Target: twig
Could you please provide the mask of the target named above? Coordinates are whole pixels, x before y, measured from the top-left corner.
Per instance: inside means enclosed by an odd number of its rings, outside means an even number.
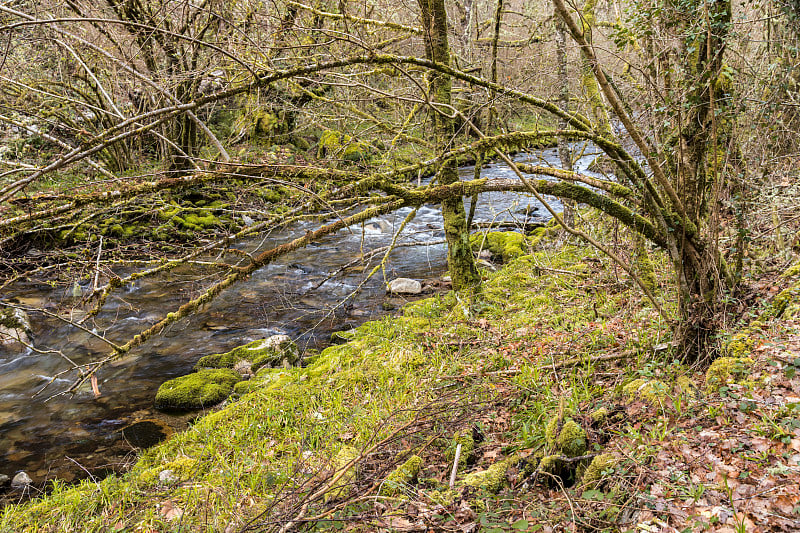
[[[452,469],[449,481],[449,487],[452,491],[454,489],[457,472],[461,453],[462,445],[463,444],[459,443],[456,448],[453,466]]]

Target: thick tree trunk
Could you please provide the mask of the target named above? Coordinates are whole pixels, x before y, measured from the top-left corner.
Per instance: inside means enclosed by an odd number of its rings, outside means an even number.
[[[448,266],[455,290],[476,287],[480,280],[469,240],[469,233],[462,197],[444,199],[442,209],[445,234],[448,246]],[[450,65],[450,55],[448,43],[447,13],[445,9],[444,0],[419,0],[422,24],[424,30],[426,55],[428,59],[446,65]],[[454,136],[454,123],[451,113],[451,76],[436,72],[431,74],[430,86],[431,98],[435,108],[433,112],[437,148],[444,152]],[[455,159],[444,162],[439,172],[439,180],[444,186],[459,180]]]

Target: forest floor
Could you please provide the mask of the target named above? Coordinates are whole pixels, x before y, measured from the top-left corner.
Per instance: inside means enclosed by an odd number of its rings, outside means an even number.
[[[307,356],[303,367],[260,370],[247,391],[199,419],[188,430],[144,452],[127,474],[68,486],[55,481],[49,495],[1,510],[0,531],[290,531],[605,531],[795,531],[800,529],[800,318],[798,303],[800,268],[781,267],[748,282],[755,296],[751,314],[729,327],[719,342],[724,356],[709,368],[686,366],[677,360],[666,323],[620,270],[593,249],[571,242],[543,242],[486,277],[478,296],[449,293],[409,303],[401,315],[370,322],[340,336],[345,342]],[[668,269],[657,261],[659,303],[673,313]],[[609,240],[617,238],[609,228],[593,228]]]

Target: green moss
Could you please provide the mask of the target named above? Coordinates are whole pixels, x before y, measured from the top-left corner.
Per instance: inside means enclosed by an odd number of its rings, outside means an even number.
[[[381,488],[381,494],[388,496],[396,496],[403,493],[406,487],[416,483],[419,472],[423,463],[422,458],[417,455],[413,455],[388,475]]]
[[[637,378],[623,387],[623,394],[630,400],[640,398],[652,404],[657,405],[662,404],[667,397],[669,390],[667,386],[662,382],[657,380],[646,380],[642,378]]]
[[[572,419],[567,419],[564,424],[556,440],[557,449],[564,455],[568,457],[577,457],[586,453],[586,446],[587,438],[585,430]]]
[[[235,364],[241,361],[247,361],[251,363],[251,370],[255,372],[264,367],[294,366],[300,362],[300,356],[298,346],[285,335],[277,335],[267,339],[257,340],[222,354],[214,354],[202,357],[195,365],[195,369],[210,368],[233,368]]]
[[[750,350],[754,344],[754,341],[749,330],[746,330],[734,335],[726,345],[724,350],[727,356],[737,358],[745,356]]]
[[[497,493],[506,481],[506,475],[509,468],[514,463],[514,458],[510,458],[506,460],[495,464],[491,466],[486,470],[471,473],[464,477],[464,481],[465,485],[475,487],[490,493]]]
[[[345,473],[339,478],[334,487],[324,495],[324,501],[326,502],[344,497],[350,492],[351,486],[355,480],[357,475],[357,469],[354,462],[360,455],[359,449],[349,446],[343,446],[331,462],[331,469],[334,473],[334,476],[338,475],[343,469],[346,469]]]
[[[138,483],[145,485],[152,485],[158,483],[161,472],[169,469],[179,481],[185,481],[198,474],[199,463],[197,459],[189,457],[179,457],[174,460],[168,462],[145,470],[139,473],[135,477]]]
[[[545,435],[546,443],[550,451],[556,453],[569,457],[584,455],[586,451],[586,446],[587,438],[585,430],[571,418],[566,418],[554,417],[548,424],[546,428]]]
[[[534,249],[544,242],[559,235],[560,233],[560,227],[548,224],[547,226],[538,228],[534,230],[528,240],[528,245]]]
[[[458,445],[461,444],[461,450],[459,460],[459,468],[463,468],[467,464],[474,460],[475,449],[475,445],[471,430],[466,430],[455,434],[453,439],[443,454],[450,465],[455,459],[455,455]]]
[[[591,413],[591,417],[593,422],[598,425],[603,424],[607,420],[610,413],[606,407],[600,407]]]
[[[456,491],[447,489],[448,490],[430,490],[425,492],[425,494],[432,503],[447,507],[453,504],[456,497],[460,494]]]
[[[558,473],[563,467],[564,463],[560,455],[547,455],[540,460],[538,466],[538,471],[548,474],[554,475],[558,475]]]
[[[158,408],[194,409],[212,406],[222,401],[230,395],[235,384],[241,380],[241,376],[232,370],[222,369],[205,369],[198,372],[167,381],[160,386],[156,395],[155,404]]]
[[[746,357],[720,357],[711,364],[706,373],[706,388],[709,390],[715,390],[729,383],[742,381],[745,376],[748,372],[753,363],[753,359]]]
[[[368,149],[365,144],[354,140],[350,135],[345,134],[332,130],[327,130],[320,136],[317,157],[337,157],[347,161],[359,161],[368,158]]]
[[[503,262],[508,262],[525,254],[526,243],[524,234],[511,231],[503,232],[489,232],[485,234],[477,234],[469,236],[472,248],[476,251],[482,247],[490,252],[497,257],[502,258]]]
[[[582,481],[584,485],[589,485],[596,486],[604,477],[603,473],[613,469],[618,463],[617,459],[612,454],[604,453],[593,458],[591,462],[586,469],[582,477]]]
[[[685,375],[677,376],[675,388],[676,393],[693,398],[697,397],[698,393],[698,390],[693,381],[689,377]]]

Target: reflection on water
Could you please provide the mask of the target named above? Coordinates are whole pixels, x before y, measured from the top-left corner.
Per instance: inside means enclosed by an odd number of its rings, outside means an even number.
[[[353,269],[320,285],[329,275],[367,250],[387,245],[409,210],[402,210],[339,233],[283,257],[253,274],[249,279],[223,293],[203,311],[166,329],[131,355],[102,369],[98,374],[101,397],[96,400],[88,388],[75,395],[46,399],[69,385],[71,374],[56,377],[70,365],[57,354],[11,353],[0,348],[0,473],[10,476],[25,469],[36,482],[54,478],[68,480],[118,470],[131,459],[133,447],[150,437],[121,431],[135,422],[144,432],[184,427],[187,419],[160,413],[152,408],[155,391],[164,380],[188,373],[200,356],[229,350],[238,345],[279,332],[290,334],[302,348],[324,346],[332,331],[354,325],[387,312],[403,302],[386,302],[383,275],[377,274],[353,300],[340,304],[363,280],[364,272]],[[138,281],[112,296],[94,323],[94,331],[119,344],[160,319],[166,313],[200,292],[208,282],[209,270],[182,268],[158,277]],[[58,319],[33,315],[33,339],[38,350],[57,349],[79,364],[89,362],[108,352],[105,342]],[[401,276],[425,280],[439,277],[446,269],[443,245],[400,248],[391,255],[385,278]],[[504,220],[525,221],[526,214],[550,218],[534,198],[518,194],[491,193],[480,198],[475,221]],[[20,283],[0,297],[60,312],[72,308],[72,291],[54,290],[44,284]],[[435,206],[423,206],[401,240],[423,242],[442,239],[440,213]],[[241,243],[242,249],[266,248],[312,228],[314,223],[300,223],[289,230]],[[558,160],[555,150],[546,150],[517,159],[556,165]],[[502,165],[492,164],[482,170],[483,178],[514,178],[513,174]],[[461,168],[463,178],[472,178],[472,167]],[[46,394],[31,397],[48,382]]]

